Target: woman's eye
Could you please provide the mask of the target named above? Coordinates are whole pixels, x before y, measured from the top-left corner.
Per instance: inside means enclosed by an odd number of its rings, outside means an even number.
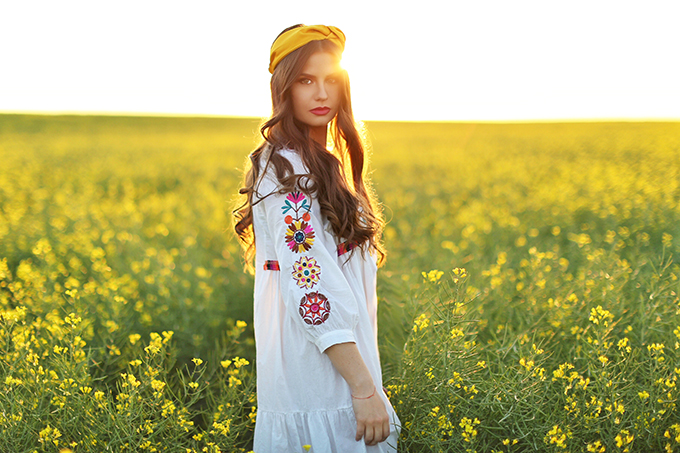
[[[298,81],[302,84],[308,85],[311,84],[311,80],[307,78],[303,78]]]
[[[336,82],[339,81],[335,78],[332,78],[328,79],[328,82],[332,84],[338,83]]]

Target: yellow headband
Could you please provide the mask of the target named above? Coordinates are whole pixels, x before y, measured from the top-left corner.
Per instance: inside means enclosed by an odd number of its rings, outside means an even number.
[[[272,45],[270,53],[270,59],[269,72],[272,73],[280,61],[286,56],[292,52],[312,41],[319,40],[329,40],[338,45],[343,52],[345,41],[345,34],[338,28],[333,26],[315,25],[310,26],[302,26],[294,28],[285,32],[278,37]]]

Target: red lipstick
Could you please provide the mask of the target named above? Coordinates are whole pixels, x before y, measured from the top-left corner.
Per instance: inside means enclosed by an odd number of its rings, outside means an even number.
[[[316,115],[321,116],[325,115],[329,113],[331,109],[327,107],[320,107],[316,108],[309,111]]]

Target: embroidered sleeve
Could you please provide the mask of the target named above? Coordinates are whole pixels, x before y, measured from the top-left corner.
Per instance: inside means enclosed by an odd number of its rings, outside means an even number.
[[[335,344],[355,341],[353,330],[358,320],[358,313],[356,299],[340,267],[341,263],[332,235],[324,229],[318,205],[314,199],[301,191],[295,191],[285,194],[278,194],[274,189],[272,194],[264,199],[267,221],[267,227],[276,247],[281,293],[288,313],[311,341],[315,343],[321,352]]]

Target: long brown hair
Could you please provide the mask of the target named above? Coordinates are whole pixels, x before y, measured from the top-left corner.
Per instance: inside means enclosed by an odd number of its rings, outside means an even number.
[[[377,252],[378,264],[382,265],[385,259],[385,250],[380,241],[384,222],[380,206],[366,178],[366,156],[364,139],[357,129],[352,112],[349,80],[346,71],[342,71],[342,85],[340,106],[336,117],[330,122],[329,135],[332,145],[332,153],[311,138],[308,126],[294,118],[291,94],[291,88],[302,72],[304,66],[311,55],[317,52],[328,52],[340,58],[340,49],[328,40],[312,41],[287,55],[276,67],[271,78],[272,116],[259,128],[264,141],[247,157],[243,186],[239,191],[242,197],[234,211],[234,229],[244,250],[245,268],[251,271],[255,248],[252,209],[254,202],[253,197],[259,177],[268,165],[272,166],[281,187],[279,193],[301,190],[316,195],[322,214],[328,218],[335,236],[360,246],[361,254],[373,249]],[[306,178],[310,183],[300,187],[300,175],[295,175],[291,163],[276,151],[285,148],[296,150],[309,173]],[[263,157],[267,161],[261,169],[261,163]],[[287,28],[283,33],[300,25]]]

